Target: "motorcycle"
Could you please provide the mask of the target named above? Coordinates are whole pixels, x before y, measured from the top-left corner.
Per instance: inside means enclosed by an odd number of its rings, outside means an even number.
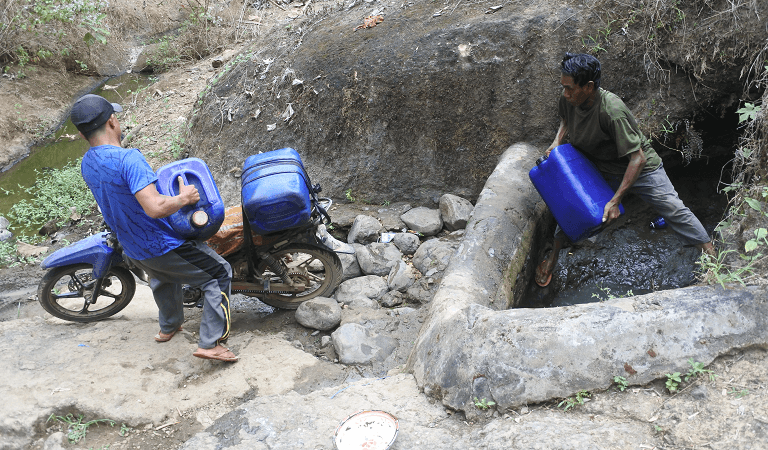
[[[243,246],[223,257],[231,264],[233,274],[231,291],[259,299],[270,306],[285,309],[296,309],[304,301],[320,296],[329,296],[342,280],[343,268],[336,251],[343,253],[355,251],[346,244],[339,242],[328,233],[325,224],[331,222],[327,212],[332,204],[332,199],[316,197],[319,186],[313,188],[310,220],[304,225],[264,235],[254,235],[244,219]],[[148,283],[147,273],[128,263],[114,234],[108,229],[52,253],[41,263],[41,267],[48,270],[38,286],[38,299],[43,308],[55,317],[74,322],[91,322],[105,319],[124,309],[133,298],[136,287],[134,276]],[[187,307],[199,306],[201,298],[200,288],[184,285],[183,303]]]

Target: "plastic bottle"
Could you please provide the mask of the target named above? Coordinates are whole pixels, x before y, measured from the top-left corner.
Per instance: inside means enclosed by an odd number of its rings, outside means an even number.
[[[655,229],[662,229],[667,227],[667,224],[664,218],[660,216],[654,218],[650,224],[650,228]]]

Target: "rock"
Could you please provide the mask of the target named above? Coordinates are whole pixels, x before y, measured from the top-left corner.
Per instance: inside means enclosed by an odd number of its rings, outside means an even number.
[[[342,282],[336,290],[334,296],[338,302],[347,304],[356,298],[363,296],[372,299],[377,300],[383,296],[388,290],[387,281],[379,276],[370,275],[356,278]]]
[[[412,233],[396,233],[391,242],[396,245],[404,255],[413,255],[421,244],[420,238],[416,235]]]
[[[215,68],[220,68],[223,64],[223,60],[220,58],[214,58],[211,62],[212,67]]]
[[[404,294],[398,291],[389,291],[381,297],[380,302],[381,306],[388,308],[390,308],[401,305],[404,301]]]
[[[63,443],[64,445],[64,440],[66,436],[63,432],[55,432],[50,435],[45,441],[43,446],[43,450],[63,450],[64,448]]]
[[[431,236],[435,235],[442,230],[443,222],[440,216],[440,211],[436,209],[432,209],[424,207],[417,207],[408,211],[401,216],[401,220],[411,229],[421,233],[426,236]]]
[[[397,340],[387,336],[375,334],[363,326],[355,323],[349,323],[343,325],[333,332],[331,336],[334,348],[339,358],[339,361],[344,364],[366,364],[375,360],[382,361],[388,357],[397,347]]]
[[[347,241],[349,244],[356,243],[366,244],[376,242],[383,227],[379,221],[375,218],[370,216],[361,214],[356,217],[350,230]]]
[[[13,237],[13,233],[6,229],[0,229],[0,242],[8,241],[9,240]]]
[[[690,393],[691,397],[698,401],[707,401],[709,393],[707,386],[703,385],[699,385],[692,389]]]
[[[377,210],[377,216],[386,230],[395,230],[399,231],[406,227],[405,223],[401,220],[400,216],[412,208],[410,204],[402,202],[391,204]]]
[[[469,219],[473,206],[470,201],[452,194],[445,194],[440,198],[439,205],[439,209],[445,228],[450,231],[453,231],[465,228]]]
[[[21,256],[27,258],[37,256],[48,251],[49,247],[41,247],[35,246],[19,241],[17,243],[17,253]]]
[[[346,280],[361,276],[363,275],[358,262],[356,252],[354,254],[336,253],[342,264],[343,270],[342,281],[346,281]],[[353,247],[365,247],[360,244],[352,244]]]
[[[57,220],[53,219],[42,226],[38,233],[39,235],[44,236],[48,236],[53,234],[61,228],[57,225]]]
[[[157,55],[159,54],[161,43],[152,43],[144,46],[141,51],[136,60],[131,68],[131,73],[149,72],[147,73],[154,72],[155,67],[152,61],[157,60]]]
[[[316,297],[300,304],[296,311],[295,316],[298,323],[305,327],[324,331],[332,329],[339,325],[341,321],[341,309],[336,300],[331,298],[321,297]]]
[[[403,261],[399,261],[398,263],[392,266],[387,280],[389,289],[393,291],[405,292],[414,282],[416,279],[416,275],[411,267]]]
[[[10,225],[10,221],[6,218],[2,216],[0,216],[0,230],[8,229],[9,225]]]
[[[413,257],[413,263],[415,268],[425,275],[431,271],[429,277],[445,270],[451,258],[459,247],[459,242],[451,239],[443,238],[439,239],[432,239],[425,242],[418,248]]]
[[[321,339],[320,344],[322,348],[324,348],[328,346],[331,342],[331,337],[329,336],[322,336]]]
[[[429,303],[431,301],[435,294],[439,285],[430,276],[416,280],[411,286],[407,288],[406,293],[407,298],[416,302],[423,304]]]
[[[355,309],[378,309],[380,306],[376,300],[361,296],[353,299],[348,304],[350,308]]]
[[[357,259],[363,274],[385,276],[389,274],[391,266],[402,260],[402,254],[395,244],[387,243],[373,243],[363,247],[356,249]]]

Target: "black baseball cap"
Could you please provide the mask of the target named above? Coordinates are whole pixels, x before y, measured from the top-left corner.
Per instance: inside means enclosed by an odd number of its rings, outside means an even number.
[[[116,103],[111,103],[101,96],[93,94],[87,94],[78,99],[73,106],[70,117],[72,122],[81,133],[86,133],[94,130],[106,123],[114,112],[122,112],[122,107]]]

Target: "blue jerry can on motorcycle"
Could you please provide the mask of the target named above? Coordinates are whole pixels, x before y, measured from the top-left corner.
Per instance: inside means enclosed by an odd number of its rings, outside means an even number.
[[[175,231],[184,239],[195,239],[206,240],[216,233],[224,219],[224,204],[217,186],[207,165],[200,158],[188,158],[162,166],[157,172],[157,189],[160,194],[171,196],[179,195],[179,186],[178,177],[182,178],[185,184],[196,186],[201,199],[194,205],[187,205],[166,219]]]
[[[591,161],[570,144],[563,144],[552,150],[549,156],[542,156],[530,171],[529,176],[534,186],[548,206],[557,222],[572,242],[577,242],[598,233],[602,228],[602,220],[605,205],[613,198],[614,192]],[[620,213],[624,213],[623,205],[619,205]]]
[[[312,210],[311,195],[311,185],[298,152],[290,147],[250,156],[245,160],[241,180],[243,210],[253,231],[258,234],[264,235],[300,226],[309,222]]]

